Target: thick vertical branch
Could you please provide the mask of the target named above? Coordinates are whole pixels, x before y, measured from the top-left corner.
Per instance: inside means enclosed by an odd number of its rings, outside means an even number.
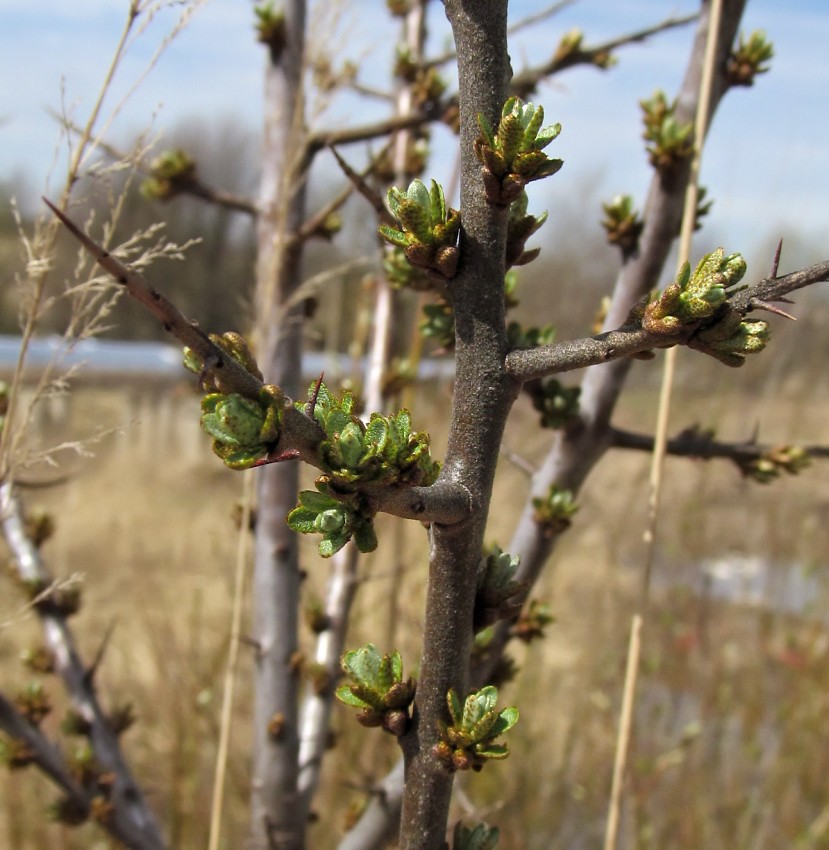
[[[588,368],[583,379],[578,418],[556,435],[553,446],[533,479],[532,491],[510,544],[509,552],[521,556],[520,580],[531,583],[536,579],[554,546],[555,537],[546,536],[535,520],[532,498],[545,496],[552,484],[576,493],[609,446],[610,419],[632,364],[629,358]],[[690,167],[688,160],[680,160],[667,175],[654,174],[644,213],[644,228],[637,251],[626,258],[617,280],[603,331],[622,325],[632,305],[642,296],[658,286],[673,242],[678,235]],[[678,98],[676,117],[679,122],[694,121],[708,26],[710,3],[702,2],[701,14],[686,72]],[[711,98],[711,115],[715,111],[726,91],[725,61],[735,38],[746,0],[726,0],[718,51],[717,68]],[[501,625],[497,640],[505,641],[507,629]]]
[[[285,516],[295,504],[298,487],[298,464],[271,464],[259,472],[253,589],[253,628],[257,649],[255,684],[251,846],[257,850],[296,850],[304,845],[305,820],[298,802],[298,707],[299,675],[294,662],[298,648],[298,621],[300,578],[296,537],[285,523]],[[281,386],[291,397],[300,397],[301,353],[301,305],[283,309],[300,283],[301,241],[290,239],[305,219],[305,179],[294,167],[303,134],[302,75],[304,58],[305,0],[290,0],[283,5],[285,17],[284,41],[270,46],[265,75],[265,129],[259,217],[257,221],[257,334],[260,344],[260,363],[269,380]]]
[[[441,475],[466,487],[474,507],[471,519],[450,527],[433,525],[423,653],[412,729],[402,740],[406,762],[400,845],[407,850],[431,850],[444,845],[452,778],[432,752],[437,740],[437,720],[447,719],[446,694],[451,687],[465,694],[476,578],[496,462],[506,416],[517,392],[515,384],[505,375],[503,358],[506,352],[503,291],[506,212],[490,206],[485,200],[479,166],[473,152],[479,111],[495,126],[506,97],[510,71],[506,35],[507,0],[446,0],[446,12],[454,32],[458,56],[461,121],[461,264],[451,287],[456,319],[456,387],[446,462]]]

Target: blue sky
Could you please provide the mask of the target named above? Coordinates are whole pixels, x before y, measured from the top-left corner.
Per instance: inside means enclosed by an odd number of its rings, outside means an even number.
[[[829,35],[829,4],[824,0],[749,0],[744,29],[765,28],[777,48],[772,71],[751,88],[731,92],[717,116],[705,154],[702,178],[716,200],[709,227],[728,249],[768,256],[777,233],[794,230],[815,247],[815,257],[829,254],[829,66],[825,53]],[[58,137],[57,125],[47,112],[68,105],[79,120],[86,114],[99,88],[124,21],[129,0],[0,0],[0,17],[5,38],[0,57],[0,120],[1,180],[13,183],[23,177],[30,203],[43,189],[54,159]],[[642,201],[650,174],[641,146],[638,101],[660,87],[673,94],[682,73],[692,29],[686,28],[620,51],[618,66],[608,73],[580,68],[560,75],[538,93],[549,119],[565,126],[555,151],[567,163],[542,201],[555,215],[556,193],[587,193],[598,214],[598,201],[622,190]],[[186,120],[233,119],[256,131],[261,121],[262,49],[253,42],[251,0],[207,0],[121,111],[110,137],[121,144],[150,125],[160,131]],[[580,0],[553,20],[516,38],[510,48],[518,71],[530,57],[547,55],[564,31],[580,25],[590,44],[661,20],[664,16],[695,11],[697,4],[688,0]],[[394,43],[393,31],[382,27],[385,17],[380,0],[351,2],[335,35],[324,34],[337,56],[344,49],[353,59],[368,56],[364,81],[380,73]],[[155,18],[145,35],[133,45],[115,83],[111,106],[127,92],[181,10],[173,5]],[[322,125],[372,114],[352,102],[319,119]],[[511,5],[511,16],[516,19],[548,5],[546,0],[522,0]],[[437,48],[448,33],[439,2],[432,11]]]

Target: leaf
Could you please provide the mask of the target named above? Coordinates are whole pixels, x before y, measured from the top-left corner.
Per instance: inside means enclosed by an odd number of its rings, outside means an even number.
[[[450,689],[447,694],[447,702],[450,715],[455,726],[461,726],[463,715],[463,708],[457,693],[452,689]]]
[[[338,443],[341,454],[346,466],[352,469],[357,468],[363,453],[363,436],[362,429],[356,422],[349,422],[342,430],[339,435]]]
[[[404,232],[388,225],[380,225],[378,230],[383,239],[392,244],[405,249],[411,242],[411,237]]]
[[[330,411],[327,415],[325,421],[325,431],[329,438],[332,439],[342,432],[352,421],[351,416],[338,407]]]
[[[299,493],[299,504],[317,513],[337,506],[338,502],[330,496],[324,493],[317,491],[306,490]]]
[[[377,547],[378,543],[373,524],[369,520],[358,524],[354,530],[354,538],[355,544],[360,552],[366,553],[374,551]]]
[[[432,179],[430,189],[430,202],[431,222],[433,226],[442,223],[446,220],[446,207],[444,194],[442,186],[438,182]]]
[[[399,651],[395,650],[390,657],[392,677],[394,682],[402,682],[402,658]]]
[[[494,138],[494,131],[484,115],[478,112],[477,117],[478,124],[485,142],[491,147],[495,145]]]
[[[406,198],[406,194],[395,187],[391,187],[387,193],[387,203],[392,214],[396,219],[400,205]]]
[[[511,706],[501,711],[496,721],[489,732],[491,738],[495,738],[505,733],[515,725],[519,718],[519,712],[517,707]]]
[[[359,708],[368,708],[372,707],[371,705],[353,693],[350,685],[342,685],[337,688],[335,692],[335,697],[344,704]]]
[[[382,455],[386,446],[390,434],[389,422],[381,415],[374,413],[371,417],[363,437],[364,449],[367,457]]]
[[[423,207],[412,201],[407,201],[400,205],[397,218],[406,232],[410,233],[419,242],[427,245],[432,243],[431,218],[427,192],[427,204]],[[413,239],[409,239],[410,244]]]
[[[350,534],[345,534],[341,532],[337,532],[326,535],[319,544],[319,553],[322,557],[326,558],[330,557],[344,547],[350,538]]]
[[[407,193],[407,197],[408,201],[412,202],[424,211],[429,211],[431,203],[429,191],[421,180],[416,178],[410,184]]]
[[[468,695],[464,704],[462,724],[464,729],[473,729],[477,723],[479,723],[486,714],[494,709],[497,702],[498,693],[496,688],[490,685]]]
[[[517,96],[509,97],[502,108],[501,119],[505,118],[510,114],[511,114],[515,105],[518,100]]]
[[[483,823],[476,824],[474,828],[469,828],[459,821],[456,825],[454,832],[452,850],[494,850],[499,840],[500,835],[498,829]]]
[[[298,506],[288,513],[286,520],[290,528],[296,532],[304,534],[313,533],[316,531],[314,523],[319,512],[307,508],[302,506]]]
[[[377,670],[377,676],[375,686],[378,691],[384,694],[387,692],[394,682],[392,670],[391,659],[388,655],[384,655]]]
[[[499,760],[504,759],[509,755],[509,751],[507,745],[489,744],[482,747],[475,747],[475,754],[481,758]]]
[[[496,737],[492,730],[498,719],[498,715],[493,709],[482,715],[471,727],[466,727],[469,737],[474,743],[485,742]]]
[[[523,140],[522,149],[526,151],[534,149],[536,138],[541,128],[544,116],[544,111],[542,106],[535,107],[532,103],[527,103],[525,109],[525,117],[529,114],[529,121],[527,122]]]
[[[514,158],[520,150],[523,139],[524,130],[519,117],[514,113],[512,113],[503,119],[499,127],[498,136],[498,141],[500,141],[500,148],[506,165],[511,171]]]
[[[350,675],[359,682],[373,686],[377,679],[382,658],[374,644],[369,643],[359,649],[350,651],[343,656],[342,663],[343,669]]]
[[[553,125],[542,129],[538,134],[535,141],[534,149],[541,150],[548,145],[559,136],[562,128],[560,122]]]

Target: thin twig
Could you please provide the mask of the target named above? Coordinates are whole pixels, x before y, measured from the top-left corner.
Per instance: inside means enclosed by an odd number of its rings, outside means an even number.
[[[580,65],[596,65],[596,58],[609,55],[612,51],[621,47],[641,42],[661,32],[686,25],[696,20],[697,14],[676,18],[669,18],[658,24],[638,30],[628,34],[616,37],[594,46],[581,48],[567,53],[561,58],[554,54],[549,61],[538,67],[525,69],[514,76],[510,84],[510,90],[524,97],[535,90],[541,82],[562,71]]]
[[[687,428],[666,443],[666,451],[669,455],[703,460],[720,459],[731,460],[740,468],[763,457],[779,446],[777,444],[757,443],[756,436],[744,441],[734,442],[719,441],[707,433],[696,428]],[[653,452],[654,440],[652,435],[637,433],[613,427],[609,432],[610,445],[616,448]],[[829,457],[829,445],[801,445],[804,452],[812,457],[819,458]]]

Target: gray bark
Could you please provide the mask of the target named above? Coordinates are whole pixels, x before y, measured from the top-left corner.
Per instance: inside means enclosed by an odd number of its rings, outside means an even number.
[[[453,777],[434,755],[433,748],[438,741],[437,720],[447,720],[446,695],[450,687],[465,695],[476,580],[496,463],[506,417],[517,393],[518,383],[507,376],[505,369],[506,346],[503,291],[506,211],[492,207],[485,200],[480,169],[473,153],[473,142],[478,132],[476,116],[480,111],[495,125],[506,97],[510,71],[506,45],[506,0],[446,0],[446,12],[454,32],[458,55],[461,120],[461,265],[451,287],[456,319],[456,386],[443,479],[462,485],[469,492],[473,507],[471,518],[450,526],[434,523],[431,528],[431,549],[424,631],[424,642],[412,729],[402,740],[405,759],[405,787],[402,809],[400,843],[405,850],[434,850],[444,844]]]
[[[298,487],[298,463],[287,462],[268,465],[259,471],[254,556],[253,600],[253,636],[256,643],[251,845],[256,850],[298,850],[304,846],[305,823],[298,797],[298,721],[299,672],[296,666],[300,580],[296,535],[286,525],[285,516],[295,506]],[[282,309],[300,283],[301,243],[290,238],[301,226],[305,211],[305,176],[295,172],[296,153],[303,140],[302,87],[306,8],[304,0],[285,2],[285,43],[281,51],[270,50],[265,72],[265,127],[260,208],[257,220],[257,302],[259,361],[266,378],[294,398],[301,396],[301,305]],[[272,734],[274,718],[279,718],[280,734]]]

